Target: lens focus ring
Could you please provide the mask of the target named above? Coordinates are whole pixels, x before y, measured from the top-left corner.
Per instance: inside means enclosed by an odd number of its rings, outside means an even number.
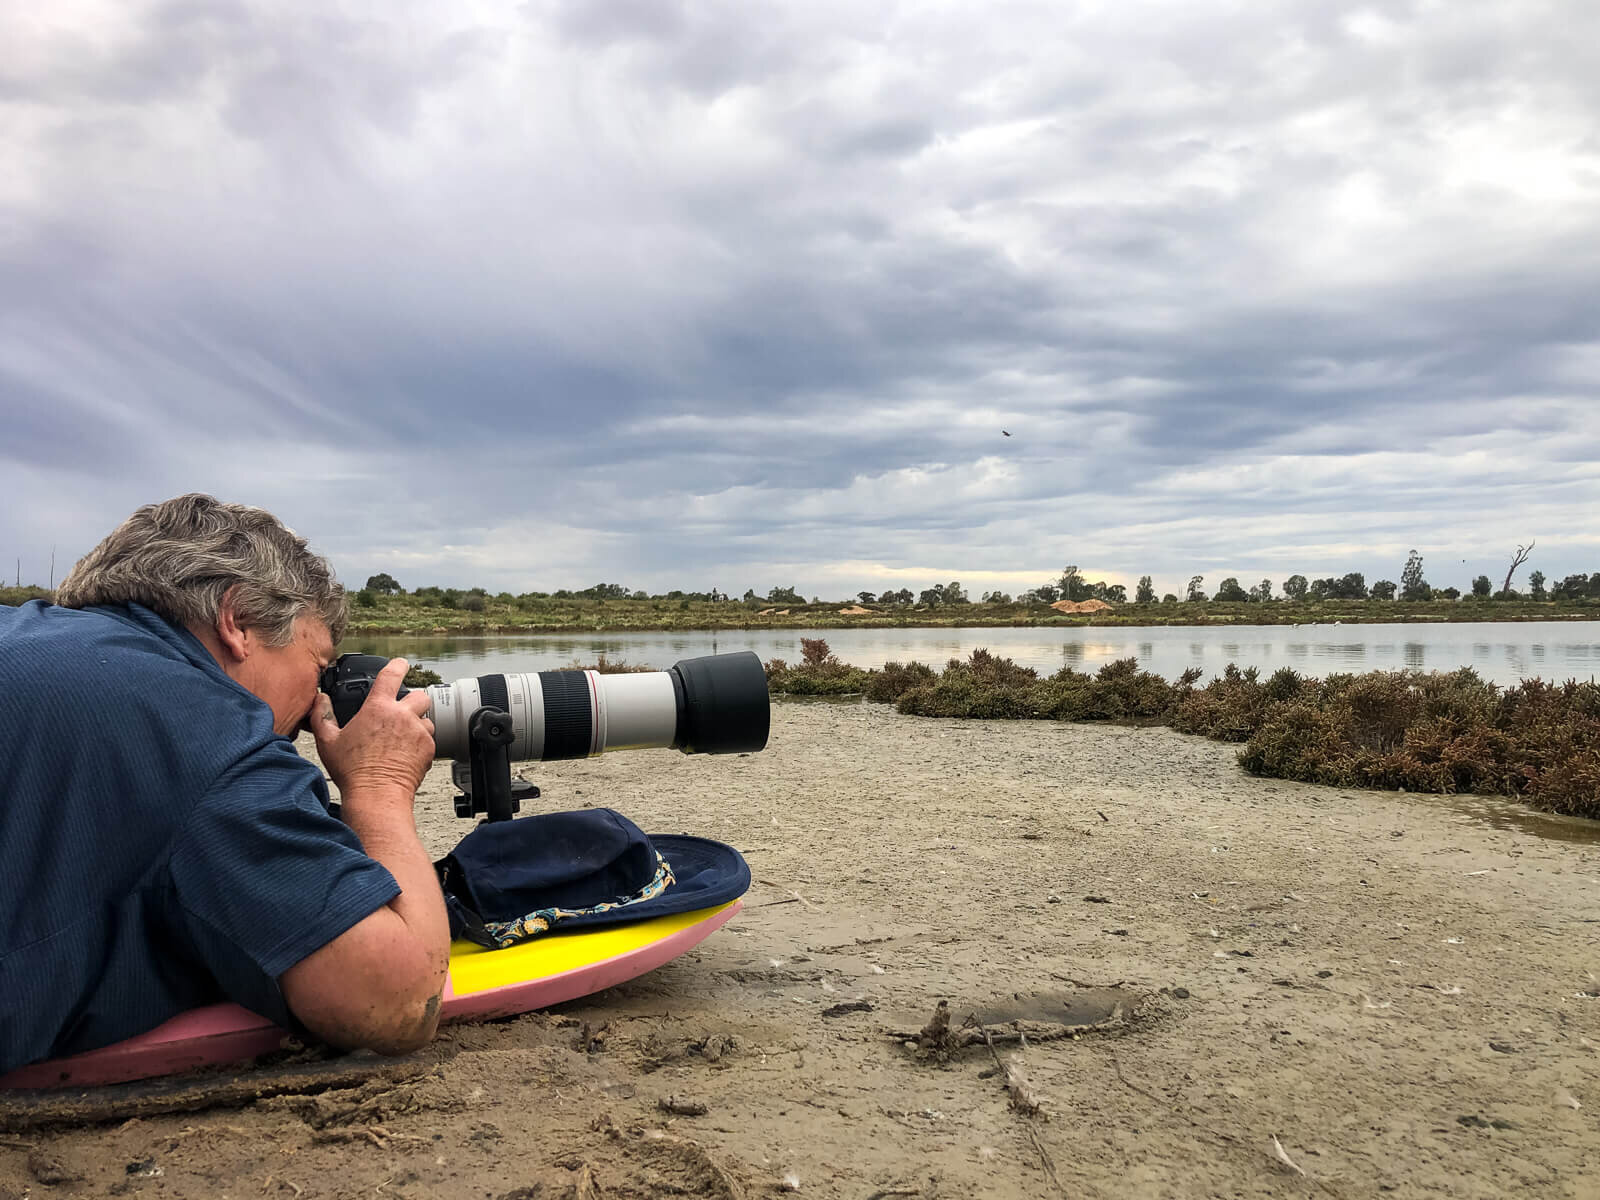
[[[542,757],[545,761],[589,757],[593,747],[593,714],[590,685],[585,671],[547,671],[539,674],[544,705],[544,748]]]

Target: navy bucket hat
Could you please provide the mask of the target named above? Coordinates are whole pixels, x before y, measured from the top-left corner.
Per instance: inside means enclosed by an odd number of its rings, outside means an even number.
[[[602,808],[536,815],[478,825],[435,867],[445,894],[453,934],[493,948],[514,944],[544,933],[624,923],[718,906],[744,895],[751,883],[749,868],[737,850],[716,841],[687,835],[646,835],[633,822],[614,810]]]

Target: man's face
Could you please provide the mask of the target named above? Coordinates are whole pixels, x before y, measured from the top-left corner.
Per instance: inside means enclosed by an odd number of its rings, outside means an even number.
[[[296,619],[293,638],[284,646],[272,646],[265,643],[253,629],[244,634],[250,641],[250,653],[239,666],[236,681],[268,704],[273,713],[275,732],[293,738],[317,695],[319,673],[334,658],[334,646],[327,625],[318,617],[308,614]]]

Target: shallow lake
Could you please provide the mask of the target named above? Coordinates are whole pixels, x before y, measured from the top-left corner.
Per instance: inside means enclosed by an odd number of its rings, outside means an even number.
[[[979,647],[1049,674],[1065,665],[1088,672],[1117,659],[1135,656],[1143,667],[1170,679],[1191,667],[1200,667],[1208,679],[1230,663],[1259,667],[1264,674],[1286,665],[1305,675],[1402,669],[1448,670],[1471,665],[1483,678],[1506,685],[1528,677],[1589,680],[1600,673],[1600,622],[1563,622],[1196,627],[948,628],[638,632],[622,633],[461,636],[350,636],[340,649],[408,658],[436,670],[448,680],[477,674],[554,669],[595,662],[602,654],[610,661],[663,669],[683,658],[750,648],[763,659],[800,660],[800,638],[821,636],[840,659],[862,667],[878,667],[887,661],[920,661],[936,668]]]

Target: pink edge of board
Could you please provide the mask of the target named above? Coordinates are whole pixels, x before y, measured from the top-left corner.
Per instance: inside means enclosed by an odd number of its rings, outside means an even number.
[[[234,1004],[215,1004],[183,1013],[146,1033],[87,1053],[31,1064],[0,1077],[0,1089],[87,1087],[121,1083],[248,1059],[277,1050],[288,1034],[262,1017]],[[731,919],[743,905],[738,899],[704,920],[644,946],[555,975],[457,997],[448,978],[443,997],[443,1021],[469,1020],[514,1015],[584,996],[635,978],[686,952]]]

